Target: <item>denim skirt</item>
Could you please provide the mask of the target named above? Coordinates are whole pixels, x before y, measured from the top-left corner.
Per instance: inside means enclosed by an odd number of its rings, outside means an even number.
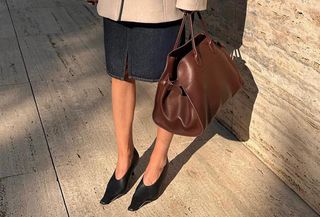
[[[164,70],[166,63],[167,54],[172,50],[179,30],[182,19],[174,21],[159,23],[144,23],[125,21],[115,21],[103,16],[104,40],[106,71],[112,77],[122,80],[126,80],[127,78],[145,81],[154,82],[159,81],[160,77]],[[185,31],[184,29],[179,46],[185,43]]]

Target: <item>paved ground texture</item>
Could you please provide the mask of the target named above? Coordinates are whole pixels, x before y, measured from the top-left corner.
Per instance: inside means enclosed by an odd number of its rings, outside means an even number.
[[[155,201],[134,212],[127,211],[131,197],[147,163],[154,144],[156,128],[151,116],[156,83],[137,82],[137,100],[134,123],[134,142],[141,156],[137,174],[130,190],[126,195],[106,206],[100,205],[99,200],[104,192],[105,186],[115,167],[117,155],[113,130],[110,90],[111,79],[105,72],[103,44],[102,19],[96,13],[95,7],[88,5],[84,1],[68,0],[0,0],[0,217],[7,217],[42,217],[51,216],[56,217],[123,216],[197,216],[222,216],[248,217],[255,216],[318,216],[315,212],[291,190],[231,134],[217,122],[213,122],[203,136],[195,138],[178,136],[174,137],[169,154],[170,165],[162,195]]]

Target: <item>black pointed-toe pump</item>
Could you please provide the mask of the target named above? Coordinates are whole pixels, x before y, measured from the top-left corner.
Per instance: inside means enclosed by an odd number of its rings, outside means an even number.
[[[103,197],[100,201],[100,203],[104,205],[108,204],[114,200],[127,193],[128,184],[130,179],[134,174],[134,170],[136,165],[137,165],[139,159],[139,155],[137,150],[134,147],[134,152],[131,164],[129,168],[125,174],[120,180],[116,179],[115,174],[115,169],[113,173],[113,174],[108,183]]]
[[[168,158],[167,157],[167,161],[159,177],[156,181],[156,182],[151,185],[145,185],[143,182],[143,175],[138,185],[132,198],[131,204],[129,205],[128,209],[129,211],[133,211],[137,210],[144,205],[152,201],[157,199],[160,195],[160,188],[167,173],[169,162]]]

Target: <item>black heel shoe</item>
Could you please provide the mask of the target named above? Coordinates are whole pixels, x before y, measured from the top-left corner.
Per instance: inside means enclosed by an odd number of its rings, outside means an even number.
[[[100,201],[100,203],[104,205],[108,204],[114,200],[125,194],[127,191],[128,184],[130,179],[130,177],[134,175],[134,169],[137,164],[139,157],[138,151],[134,148],[134,152],[131,164],[129,168],[123,177],[119,180],[115,178],[115,169],[113,173],[113,174],[108,183],[103,197]]]
[[[128,208],[128,210],[133,211],[137,210],[145,204],[157,199],[159,196],[159,191],[165,177],[166,176],[169,164],[168,158],[167,157],[167,162],[162,171],[159,178],[156,181],[156,182],[151,185],[148,186],[144,185],[143,180],[143,176],[137,187],[133,196],[131,203]]]

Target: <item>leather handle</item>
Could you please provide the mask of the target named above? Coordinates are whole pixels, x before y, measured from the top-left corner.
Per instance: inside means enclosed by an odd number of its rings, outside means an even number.
[[[179,30],[175,43],[173,49],[176,49],[177,48],[180,41],[182,32],[185,26],[185,21],[187,16],[187,12],[184,12],[184,14]]]
[[[201,22],[201,26],[207,38],[210,39],[211,42],[213,42],[213,40],[208,31],[207,25],[206,24],[199,11],[197,11],[197,14]]]
[[[188,14],[190,28],[191,34],[192,44],[194,56],[197,62],[198,62],[199,58],[197,49],[196,48],[194,36],[193,26],[192,21],[191,14]]]
[[[185,26],[186,19],[189,19],[190,30],[191,34],[192,45],[195,58],[198,60],[198,56],[195,44],[193,28],[191,14],[192,13],[194,12],[188,13],[190,12],[184,12],[183,20],[182,20],[178,34],[175,42],[173,50],[177,48],[179,43],[181,39],[182,30],[186,27]]]
[[[182,20],[178,34],[173,49],[176,49],[181,39],[182,30],[185,28],[185,23],[187,18],[189,21],[192,44],[194,54],[196,59],[198,58],[198,51],[197,53],[194,37],[193,24],[191,15],[196,12],[201,22],[201,27],[204,32],[206,36],[209,40],[209,44],[210,46],[214,46],[213,40],[209,33],[208,34],[208,29],[206,24],[201,15],[199,11],[193,11],[191,12],[184,12],[183,20]]]

